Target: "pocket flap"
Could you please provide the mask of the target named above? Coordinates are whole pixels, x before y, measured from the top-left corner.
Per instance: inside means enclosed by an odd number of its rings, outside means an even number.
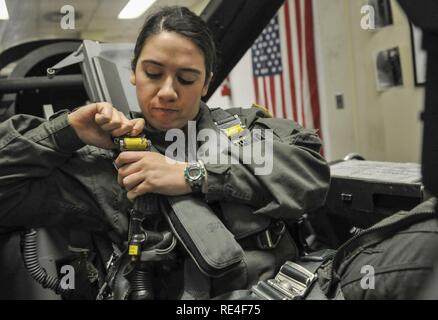
[[[244,253],[242,248],[237,242],[231,232],[227,229],[209,206],[199,198],[188,195],[189,196],[168,197],[167,208],[165,214],[174,232],[202,272],[210,276],[221,276],[238,265],[243,258]]]

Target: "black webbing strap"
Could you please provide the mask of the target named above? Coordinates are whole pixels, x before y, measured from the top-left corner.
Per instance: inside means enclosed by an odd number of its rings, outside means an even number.
[[[211,115],[214,122],[218,125],[222,125],[228,122],[230,122],[234,120],[235,118],[235,116],[220,108],[216,108],[218,109],[211,109]]]

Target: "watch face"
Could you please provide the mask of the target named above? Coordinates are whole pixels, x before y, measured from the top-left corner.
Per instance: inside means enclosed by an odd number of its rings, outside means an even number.
[[[191,168],[190,168],[188,173],[190,177],[190,178],[195,180],[197,179],[201,176],[202,172],[200,168],[198,167],[193,167]]]

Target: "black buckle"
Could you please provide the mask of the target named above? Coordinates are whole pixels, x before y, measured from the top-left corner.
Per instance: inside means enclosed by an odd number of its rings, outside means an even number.
[[[317,275],[311,272],[305,268],[297,264],[290,261],[287,261],[281,268],[279,272],[274,279],[270,279],[266,281],[261,281],[255,286],[253,286],[252,291],[260,298],[266,300],[298,300],[304,298],[317,278]]]
[[[286,230],[286,226],[284,222],[282,221],[277,221],[269,226],[266,230],[261,233],[257,235],[257,244],[260,249],[266,250],[270,250],[276,248]]]

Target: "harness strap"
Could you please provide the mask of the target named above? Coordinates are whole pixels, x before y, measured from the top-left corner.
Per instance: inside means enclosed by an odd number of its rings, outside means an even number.
[[[211,287],[210,278],[201,272],[200,273],[198,268],[194,262],[190,257],[187,257],[184,262],[184,286],[183,293],[180,299],[183,300],[204,300],[210,298],[210,291]]]

